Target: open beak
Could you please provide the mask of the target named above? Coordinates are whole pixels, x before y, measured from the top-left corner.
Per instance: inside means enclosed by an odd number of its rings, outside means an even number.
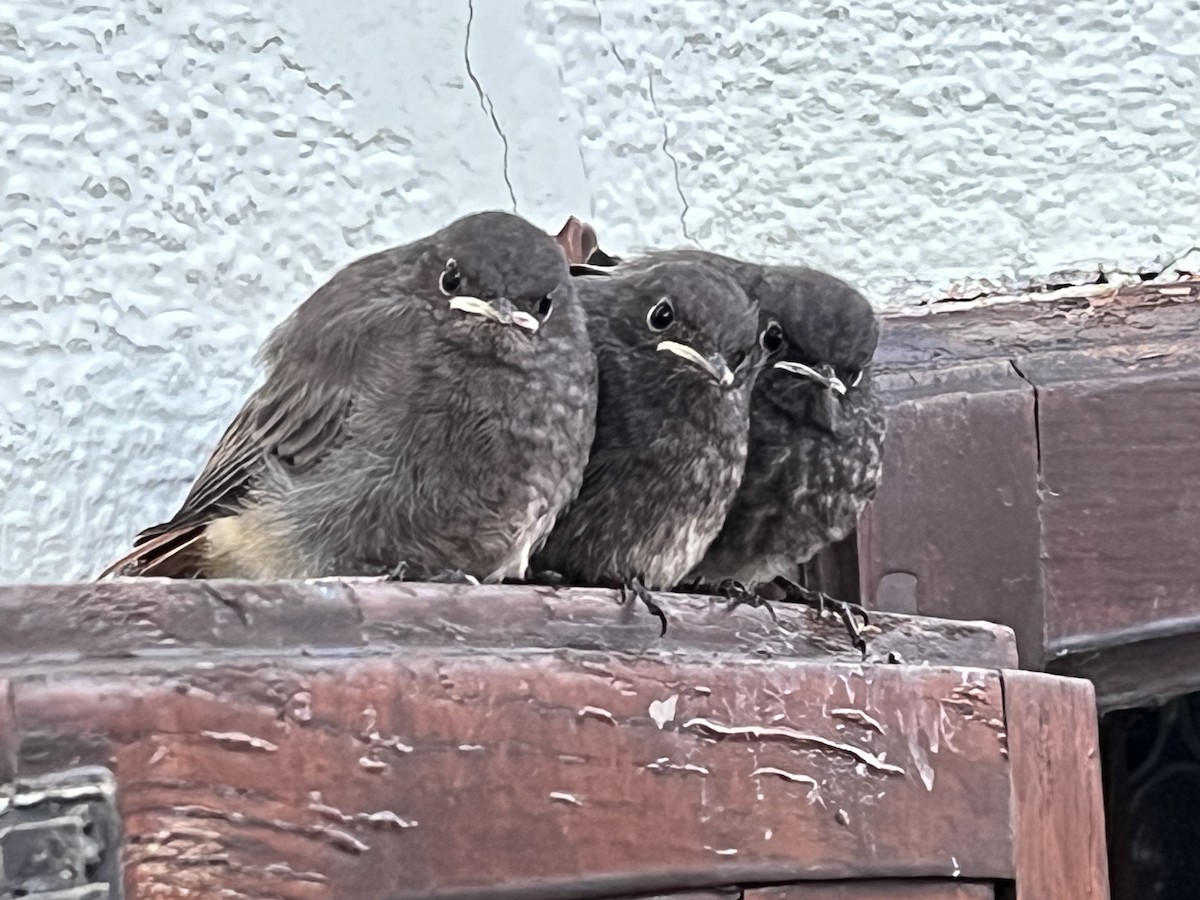
[[[734,380],[734,374],[730,369],[722,356],[715,354],[710,358],[706,358],[690,346],[672,340],[665,340],[656,345],[659,351],[670,352],[691,363],[705,372],[718,384],[724,387],[730,386]]]
[[[775,368],[808,378],[840,395],[845,395],[847,390],[845,385],[834,373],[831,367],[825,366],[817,369],[798,362],[783,361],[773,364]]]
[[[501,298],[491,301],[469,296],[453,296],[449,303],[450,308],[469,314],[482,316],[503,325],[514,325],[531,334],[536,334],[540,327],[538,319],[528,313],[517,309],[507,299]]]

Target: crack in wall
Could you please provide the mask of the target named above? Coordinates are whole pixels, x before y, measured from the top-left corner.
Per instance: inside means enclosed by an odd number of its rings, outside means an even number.
[[[597,20],[597,29],[599,34],[608,44],[614,56],[624,69],[629,70],[626,62],[617,49],[615,43],[607,34],[604,27],[603,17],[599,5],[599,0],[592,0],[592,6],[596,14]]]
[[[511,200],[513,213],[517,213],[517,202],[509,171],[509,142],[498,120],[492,100],[483,87],[480,80],[475,73],[470,58],[470,49],[471,33],[475,15],[474,0],[468,0],[468,16],[464,46],[464,61],[468,76],[475,88],[478,95],[481,109],[490,120],[503,145],[503,177]]]
[[[649,73],[649,96],[653,110],[660,120],[663,132],[663,140],[661,148],[673,165],[675,186],[682,204],[682,208],[679,218],[682,230],[685,238],[703,249],[701,243],[689,232],[685,217],[691,208],[683,190],[680,176],[681,172],[679,161],[670,148],[669,143],[669,131],[667,122],[658,105],[654,90],[654,72],[652,68]]]

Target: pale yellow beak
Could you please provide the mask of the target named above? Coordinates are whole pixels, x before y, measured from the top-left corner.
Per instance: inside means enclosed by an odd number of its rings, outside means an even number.
[[[724,387],[731,385],[734,380],[734,375],[723,358],[719,354],[715,354],[711,359],[706,358],[693,348],[685,344],[669,340],[663,340],[657,346],[657,350],[671,353],[676,355],[699,368],[710,376],[715,382]]]
[[[478,315],[504,325],[514,325],[532,334],[536,334],[540,327],[538,319],[526,312],[516,309],[507,299],[499,298],[494,301],[487,301],[480,298],[465,296],[453,296],[448,303],[450,308],[469,314]]]

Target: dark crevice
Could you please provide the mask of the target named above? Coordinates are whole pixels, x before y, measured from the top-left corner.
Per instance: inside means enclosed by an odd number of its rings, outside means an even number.
[[[1010,366],[1017,375],[1031,387],[1033,395],[1033,408],[1034,432],[1036,451],[1037,475],[1039,491],[1043,486],[1043,468],[1040,414],[1040,393],[1037,385],[1028,378],[1014,359],[1009,359]]]

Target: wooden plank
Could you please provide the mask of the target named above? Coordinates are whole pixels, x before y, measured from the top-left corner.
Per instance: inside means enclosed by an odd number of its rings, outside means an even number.
[[[202,657],[211,660],[267,653],[273,657],[336,652],[386,656],[411,647],[460,647],[554,651],[560,648],[666,654],[699,662],[738,652],[764,658],[861,663],[835,616],[818,620],[804,607],[776,604],[778,627],[765,611],[741,607],[729,613],[724,600],[681,594],[658,595],[671,623],[665,638],[660,638],[658,622],[638,605],[620,607],[615,591],[490,585],[477,587],[407,583],[182,581],[134,579],[90,585],[0,585],[0,668],[110,658],[156,661]],[[1012,667],[1016,659],[1012,632],[986,622],[967,628],[956,624],[898,616],[874,616],[868,659],[887,660],[892,652],[911,664]]]
[[[901,666],[823,666],[743,658],[696,664],[596,652],[456,654],[415,648],[399,658],[285,660],[279,664],[167,665],[158,673],[93,663],[91,676],[66,669],[23,678],[14,686],[25,772],[56,768],[65,760],[110,763],[119,774],[130,898],[261,895],[284,898],[466,898],[583,898],[851,876],[1005,878],[1014,874],[1009,764],[1002,751],[1002,684],[994,671]]]
[[[943,882],[910,883],[893,880],[884,882],[861,882],[846,883],[840,886],[821,886],[813,887],[799,886],[762,890],[752,890],[745,893],[743,900],[996,900],[993,886],[982,884],[947,884]]]
[[[1195,664],[1200,658],[1200,616],[1192,615],[1161,624],[1114,631],[1102,635],[1057,642],[1050,647],[1052,657],[1046,666],[1051,673],[1088,679],[1094,685],[1098,709],[1102,713],[1161,703],[1176,696],[1200,690],[1200,667]]]
[[[1050,642],[1064,639],[1077,645],[1107,634],[1151,625],[1146,636],[1200,610],[1200,580],[1196,576],[1197,535],[1200,531],[1200,451],[1196,445],[1200,418],[1200,365],[1164,368],[1142,374],[1133,367],[1118,376],[1083,378],[1031,360],[1026,373],[1038,387],[1043,493],[1042,509],[1047,595],[1046,627]]]
[[[1014,629],[1021,659],[1039,665],[1043,651],[1041,574],[1037,482],[1037,443],[1032,389],[1011,370],[996,382],[998,389],[977,393],[953,392],[890,405],[883,481],[860,532],[860,559],[870,607],[960,619],[997,621]]]
[[[1087,681],[1014,671],[1003,674],[1009,752],[1012,764],[1016,833],[1017,900],[1108,900],[1109,894],[1098,733],[1093,689]]]

